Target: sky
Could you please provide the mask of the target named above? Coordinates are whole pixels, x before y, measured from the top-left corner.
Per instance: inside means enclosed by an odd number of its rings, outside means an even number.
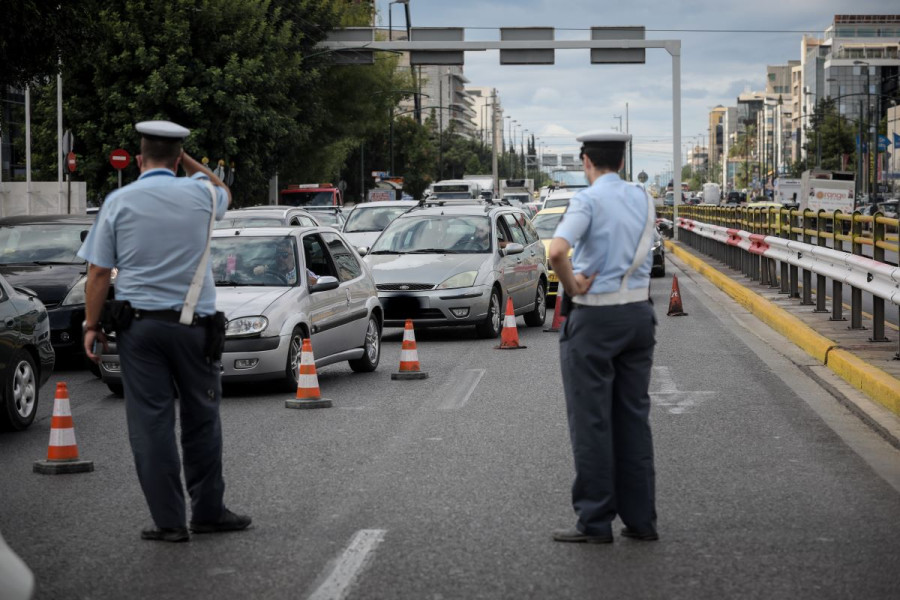
[[[708,111],[718,105],[733,106],[740,92],[765,90],[766,66],[798,60],[803,32],[820,36],[836,14],[900,14],[896,0],[756,0],[747,3],[728,0],[633,0],[622,2],[587,0],[410,0],[410,14],[413,27],[464,27],[466,41],[499,39],[499,27],[555,27],[557,39],[589,39],[591,26],[645,26],[647,39],[681,39],[682,143],[708,143]],[[672,61],[665,49],[647,49],[645,65],[590,65],[589,50],[557,51],[555,65],[500,66],[498,51],[466,52],[464,72],[471,85],[497,88],[505,113],[542,139],[543,152],[578,154],[577,134],[591,129],[617,129],[622,114],[623,129],[628,103],[628,129],[634,140],[633,171],[647,171],[652,183],[654,175],[663,173],[672,159]],[[389,0],[377,0],[378,25],[387,27]],[[406,27],[402,3],[392,4],[394,28]]]

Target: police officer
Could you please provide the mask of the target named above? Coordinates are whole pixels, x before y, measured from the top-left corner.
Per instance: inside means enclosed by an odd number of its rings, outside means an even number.
[[[574,195],[550,245],[550,262],[572,303],[560,335],[560,360],[576,474],[572,489],[572,500],[577,519],[574,529],[554,532],[553,539],[560,542],[612,543],[612,522],[618,515],[626,525],[620,534],[640,540],[657,540],[652,437],[648,419],[650,407],[649,384],[655,340],[656,319],[649,298],[652,235],[656,220],[653,202],[641,188],[621,180],[617,172],[623,167],[625,147],[631,136],[620,132],[594,131],[576,138],[583,143],[580,156],[590,186]],[[574,247],[571,263],[568,253]]]
[[[141,173],[137,181],[109,194],[97,219],[78,254],[89,263],[84,327],[84,346],[89,359],[99,362],[98,344],[107,345],[99,323],[113,268],[117,268],[116,299],[130,303],[118,316],[117,342],[121,363],[129,437],[139,479],[155,526],[141,531],[141,539],[180,542],[189,540],[178,450],[175,433],[175,385],[180,401],[181,441],[185,479],[192,505],[191,532],[204,533],[243,530],[252,519],[232,513],[223,504],[222,437],[219,409],[221,397],[220,365],[207,357],[208,325],[215,312],[215,290],[208,262],[192,320],[188,326],[179,322],[189,287],[206,248],[211,218],[221,219],[231,200],[230,191],[220,179],[182,150],[182,142],[190,130],[168,121],[148,121],[135,125],[142,138],[137,163]],[[189,177],[175,177],[180,164]]]

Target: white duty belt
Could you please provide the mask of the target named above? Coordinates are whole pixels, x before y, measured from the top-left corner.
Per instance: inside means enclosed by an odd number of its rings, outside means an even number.
[[[648,193],[647,197],[648,205],[648,211],[646,223],[631,265],[623,276],[619,290],[615,292],[577,295],[572,298],[573,303],[586,306],[605,306],[618,305],[644,301],[649,298],[649,287],[644,287],[632,289],[627,289],[627,284],[631,275],[644,262],[651,247],[653,239],[653,232],[655,225],[655,206],[653,200]]]
[[[195,308],[199,298],[205,276],[205,268],[208,262],[210,251],[211,238],[213,231],[216,212],[217,196],[215,187],[209,180],[204,181],[204,182],[210,193],[212,200],[212,207],[208,235],[205,248],[192,280],[180,313],[179,323],[190,326],[193,322]]]

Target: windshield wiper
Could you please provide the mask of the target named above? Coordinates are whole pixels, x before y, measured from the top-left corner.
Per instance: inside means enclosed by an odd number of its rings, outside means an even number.
[[[406,252],[399,251],[385,250],[375,250],[377,251],[372,251],[367,254],[371,255],[376,254],[406,254]]]
[[[348,230],[343,233],[360,233],[375,232],[379,232],[383,230],[381,229],[356,229],[352,230]]]
[[[231,286],[235,287],[242,286],[270,286],[271,284],[264,283],[246,282],[242,282],[223,280],[217,280],[214,282],[216,286]]]
[[[460,251],[446,249],[430,248],[420,249],[410,251],[407,253],[418,254],[458,254]]]
[[[42,266],[47,265],[69,265],[84,264],[82,263],[63,261],[32,261],[31,264],[42,265]]]

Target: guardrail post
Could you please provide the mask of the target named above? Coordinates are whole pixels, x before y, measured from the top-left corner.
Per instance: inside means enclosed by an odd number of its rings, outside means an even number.
[[[777,229],[776,225],[776,221],[779,217],[781,208],[780,208],[773,212],[769,212],[763,234],[767,236],[775,235]],[[766,261],[769,272],[769,282],[770,288],[779,288],[778,275],[778,269],[776,260],[774,259],[767,258]]]
[[[851,323],[848,329],[855,330],[862,330],[866,329],[862,324],[862,290],[851,285]],[[858,242],[862,237],[862,222],[859,214],[855,211],[851,227],[851,246],[852,254],[862,256],[862,244]]]
[[[799,298],[800,296],[799,292],[798,269],[795,265],[791,264],[789,268],[790,286],[790,298]],[[802,213],[798,210],[796,214],[791,209],[791,214],[789,234],[789,239],[796,241],[800,240],[800,235],[795,229],[795,218],[802,226]]]
[[[847,321],[842,315],[843,301],[842,282],[838,279],[832,279],[832,315],[829,320],[832,321]],[[833,214],[833,220],[836,225],[839,221],[839,216],[842,211],[836,210]],[[836,251],[838,248],[838,239],[835,237],[833,246]],[[843,221],[840,221],[841,225],[841,229],[843,232]]]
[[[801,305],[812,305],[812,272],[804,268],[802,272],[803,286]],[[812,244],[812,237],[809,233],[812,227],[812,219],[811,214],[816,214],[808,210],[804,210],[802,218],[802,227],[801,240],[807,244]]]
[[[816,282],[816,307],[814,312],[828,312],[826,306],[826,276],[817,273]],[[826,211],[820,209],[817,214],[816,229],[817,246],[822,247],[827,247],[826,233],[825,229]],[[836,230],[837,223],[834,219],[832,213],[832,235]]]
[[[885,335],[885,316],[884,299],[873,295],[872,299],[873,305],[873,334],[869,341],[876,342],[886,342],[890,341]],[[879,219],[884,216],[881,212],[876,212],[873,218],[873,259],[884,264],[885,258],[885,249],[878,244],[885,242],[885,231],[886,227],[884,222],[879,222]]]
[[[784,239],[790,239],[790,220],[791,218],[789,209],[780,209],[778,216],[778,224],[777,235]],[[789,263],[782,261],[780,262],[781,276],[781,285],[780,294],[790,294],[790,289],[789,284],[790,280],[789,271]]]

